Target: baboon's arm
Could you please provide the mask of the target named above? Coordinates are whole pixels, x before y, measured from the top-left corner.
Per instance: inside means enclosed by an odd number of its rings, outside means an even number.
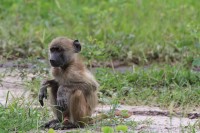
[[[43,98],[47,99],[47,88],[50,87],[51,89],[58,88],[58,84],[54,79],[52,80],[47,80],[43,82],[39,91],[39,101],[42,107],[44,105]]]

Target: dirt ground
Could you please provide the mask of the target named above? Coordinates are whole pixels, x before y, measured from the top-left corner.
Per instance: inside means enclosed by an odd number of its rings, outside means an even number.
[[[185,114],[179,111],[173,113],[173,115],[167,110],[163,110],[158,107],[138,106],[134,106],[122,105],[117,108],[118,112],[120,110],[126,110],[131,114],[129,118],[125,118],[129,121],[134,121],[138,122],[145,121],[149,121],[149,123],[147,124],[139,124],[136,129],[135,132],[144,132],[142,131],[149,132],[164,132],[162,133],[171,132],[177,132],[175,133],[182,132],[187,132],[188,128],[200,121],[199,120],[200,115],[199,111],[193,112],[185,112]],[[9,100],[19,97],[28,97],[30,94],[30,92],[26,90],[23,83],[19,77],[14,74],[13,75],[11,74],[3,79],[1,82],[0,89],[0,104],[5,105],[6,103],[6,99],[9,91]],[[112,107],[108,105],[99,105],[96,110],[96,114],[109,111]],[[5,70],[6,69],[0,68],[0,72],[4,72]],[[57,131],[58,133],[62,133],[67,132],[64,130],[62,131]],[[197,130],[195,131],[200,133],[200,129],[195,129]],[[12,95],[13,93],[15,96],[14,98]]]

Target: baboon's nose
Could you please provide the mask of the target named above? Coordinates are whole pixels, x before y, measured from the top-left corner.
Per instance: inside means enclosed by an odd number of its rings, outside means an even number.
[[[55,63],[55,60],[50,60],[50,63],[53,64]]]
[[[50,60],[50,62],[51,66],[56,67],[58,67],[58,65],[56,61],[54,60]]]

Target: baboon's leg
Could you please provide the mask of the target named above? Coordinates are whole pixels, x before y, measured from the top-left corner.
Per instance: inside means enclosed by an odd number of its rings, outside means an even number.
[[[59,111],[59,107],[57,105],[57,94],[58,88],[51,88],[50,91],[49,95],[50,93],[49,97],[50,95],[50,101],[51,107],[53,111],[55,117],[61,122],[62,122],[63,118],[63,113],[60,109]]]
[[[87,115],[91,114],[89,107],[86,101],[86,99],[82,91],[81,90],[77,90],[71,95],[70,100],[70,121],[73,123],[77,124],[81,126],[84,126],[88,121],[90,116]]]

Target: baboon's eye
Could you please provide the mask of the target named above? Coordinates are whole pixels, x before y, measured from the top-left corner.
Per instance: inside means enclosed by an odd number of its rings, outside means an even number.
[[[50,48],[50,51],[53,52],[62,52],[64,50],[62,48],[58,47],[54,47]]]

